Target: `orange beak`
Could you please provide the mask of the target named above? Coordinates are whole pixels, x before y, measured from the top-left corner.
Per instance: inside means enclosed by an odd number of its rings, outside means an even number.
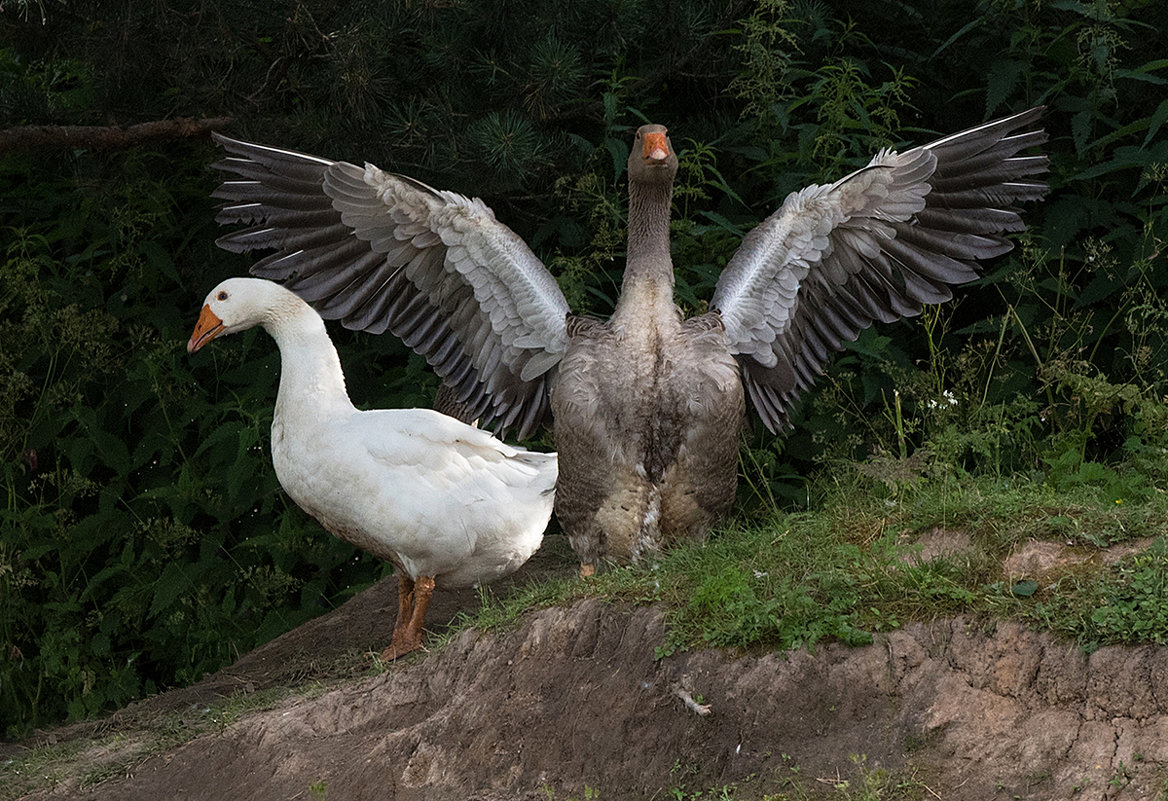
[[[224,331],[224,325],[221,319],[211,311],[209,305],[204,305],[192,334],[187,344],[187,353],[194,353],[207,343]]]
[[[664,162],[669,156],[669,147],[665,132],[646,133],[643,138],[643,157],[646,161],[653,162]]]

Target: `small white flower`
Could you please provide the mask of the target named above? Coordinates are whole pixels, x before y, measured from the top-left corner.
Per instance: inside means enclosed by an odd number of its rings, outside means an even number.
[[[944,390],[940,400],[930,399],[927,403],[927,408],[932,409],[936,409],[941,408],[946,405],[951,406],[956,406],[958,401],[954,393],[950,390]]]

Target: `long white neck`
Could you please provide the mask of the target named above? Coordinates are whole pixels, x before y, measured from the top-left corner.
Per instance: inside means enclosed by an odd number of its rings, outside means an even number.
[[[339,356],[328,335],[322,319],[305,304],[301,302],[293,313],[275,315],[264,320],[263,326],[277,342],[281,356],[281,374],[275,412],[276,416],[290,415],[323,419],[356,411],[348,396]]]

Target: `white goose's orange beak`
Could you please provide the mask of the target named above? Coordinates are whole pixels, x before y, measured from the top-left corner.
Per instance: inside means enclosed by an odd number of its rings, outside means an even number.
[[[652,132],[644,135],[643,140],[643,158],[649,162],[664,162],[669,156],[669,148],[666,133],[662,132]]]
[[[223,332],[225,323],[211,310],[209,305],[204,305],[192,334],[187,344],[187,353],[193,353]]]

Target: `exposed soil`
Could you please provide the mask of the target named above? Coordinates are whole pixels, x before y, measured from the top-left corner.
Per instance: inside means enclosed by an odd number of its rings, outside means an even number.
[[[913,779],[919,797],[971,801],[989,799],[1154,799],[1168,796],[1168,649],[1107,647],[1090,654],[1009,621],[987,628],[969,618],[910,624],[859,649],[833,644],[787,654],[698,651],[653,658],[664,639],[660,609],[589,602],[530,613],[513,632],[462,632],[443,647],[372,675],[357,675],[388,637],[397,592],[392,578],[368,590],[338,610],[281,637],[193,687],[159,695],[98,724],[83,724],[40,735],[58,740],[104,730],[132,730],[135,721],[235,693],[328,678],[325,691],[291,698],[132,766],[128,774],[81,790],[74,779],[27,797],[41,799],[377,799],[383,801],[583,798],[586,785],[605,799],[664,799],[736,783],[735,799],[759,798],[797,785],[807,792],[879,767]],[[574,563],[563,544],[547,548],[521,577],[573,571]],[[479,603],[474,593],[446,594],[438,598],[429,618],[435,624]]]

